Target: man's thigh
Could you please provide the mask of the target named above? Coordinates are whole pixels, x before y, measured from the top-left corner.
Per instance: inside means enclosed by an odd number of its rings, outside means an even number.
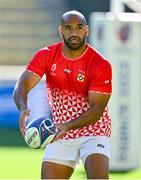
[[[53,143],[48,144],[46,147],[42,161],[45,162],[43,161],[53,162],[59,164],[61,164],[69,166],[73,168],[75,168],[75,166],[79,159],[79,147],[75,142],[75,140],[68,140],[62,141],[64,140],[59,140]]]
[[[88,179],[108,179],[109,177],[109,158],[104,155],[100,154],[95,154],[97,153],[93,154],[92,154],[87,157],[85,163],[85,168]]]
[[[80,155],[82,160],[85,167],[86,172],[89,179],[108,179],[109,168],[109,164],[110,148],[110,138],[101,136],[95,137],[89,137],[89,139],[85,143],[81,149],[80,151]]]
[[[52,163],[54,162],[50,162],[44,161],[46,162],[42,162],[41,178],[44,179],[69,179],[71,176],[74,170],[73,168],[62,164]]]
[[[60,140],[58,141],[47,145],[45,151],[42,162],[42,179],[68,179],[71,175],[73,172],[77,162],[78,162],[79,156],[79,151],[77,145],[74,140],[70,140],[64,141]]]

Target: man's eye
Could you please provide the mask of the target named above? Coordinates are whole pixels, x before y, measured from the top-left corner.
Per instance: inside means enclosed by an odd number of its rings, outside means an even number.
[[[68,26],[65,27],[66,30],[70,30],[71,28]]]
[[[82,26],[77,26],[79,27],[76,29],[80,30],[84,28]]]

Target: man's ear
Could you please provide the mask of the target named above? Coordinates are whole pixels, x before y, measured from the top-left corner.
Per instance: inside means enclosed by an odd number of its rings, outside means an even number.
[[[86,25],[86,36],[90,35],[89,34],[89,27],[90,26]]]
[[[60,38],[62,39],[63,35],[62,37],[62,26],[59,26],[58,29]]]

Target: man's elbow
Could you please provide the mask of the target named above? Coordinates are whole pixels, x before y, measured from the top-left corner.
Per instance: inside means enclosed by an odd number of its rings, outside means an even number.
[[[102,114],[102,112],[101,111],[97,111],[96,114],[96,119],[99,120],[101,118]]]
[[[96,108],[95,106],[94,110],[97,121],[98,120],[101,118],[105,109],[106,108],[97,108],[99,107]]]

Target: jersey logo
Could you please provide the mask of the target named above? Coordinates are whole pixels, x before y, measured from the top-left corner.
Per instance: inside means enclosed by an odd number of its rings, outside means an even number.
[[[84,82],[85,78],[85,75],[80,73],[77,75],[77,80],[81,82]]]
[[[64,73],[70,73],[73,72],[69,69],[64,69]]]
[[[51,68],[51,75],[55,76],[56,75],[55,70],[56,72],[56,64],[53,64]]]
[[[110,82],[110,80],[105,80],[104,82],[105,84],[109,84]]]

